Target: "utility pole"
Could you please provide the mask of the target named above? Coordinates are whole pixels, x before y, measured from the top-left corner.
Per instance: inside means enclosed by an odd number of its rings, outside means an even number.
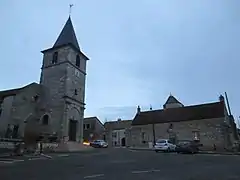
[[[155,124],[152,124],[152,128],[153,138],[153,147],[156,143],[155,130]]]
[[[234,117],[232,115],[228,99],[227,93],[225,91],[225,95],[227,106],[228,108],[230,121],[234,136],[235,139],[238,140],[239,140],[237,129],[236,124],[234,121]]]
[[[232,115],[231,112],[231,111],[228,99],[227,93],[225,91],[225,96],[228,109],[230,117]]]

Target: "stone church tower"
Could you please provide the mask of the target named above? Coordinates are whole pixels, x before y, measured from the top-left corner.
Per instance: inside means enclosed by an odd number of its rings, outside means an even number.
[[[71,18],[69,17],[60,34],[52,48],[47,49],[42,51],[43,55],[42,71],[41,72],[40,84],[47,88],[49,93],[49,98],[46,103],[49,111],[49,123],[51,123],[52,130],[57,133],[59,139],[63,139],[71,141],[82,141],[83,137],[83,123],[85,102],[84,104],[85,95],[86,64],[88,59],[88,57],[84,55],[79,46],[74,30],[72,23]]]

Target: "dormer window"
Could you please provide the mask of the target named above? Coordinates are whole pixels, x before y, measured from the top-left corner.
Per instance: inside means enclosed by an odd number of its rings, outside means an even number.
[[[76,66],[79,67],[80,67],[80,56],[78,55],[76,55]]]
[[[58,52],[54,52],[52,59],[52,64],[56,64],[58,61]]]

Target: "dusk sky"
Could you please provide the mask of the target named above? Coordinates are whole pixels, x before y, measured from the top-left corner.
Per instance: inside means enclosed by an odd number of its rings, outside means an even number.
[[[81,49],[90,59],[87,66],[86,107],[85,116],[97,116],[101,120],[132,119],[136,112],[137,105],[141,106],[143,110],[148,110],[151,103],[154,110],[162,107],[170,93],[185,105],[213,102],[218,100],[219,95],[227,92],[232,112],[237,120],[240,114],[239,107],[239,100],[240,86],[239,82],[240,64],[240,0],[123,0],[119,1],[113,0],[93,0],[89,1],[77,0],[62,1],[58,0],[43,0],[39,1],[23,0],[1,0],[0,5],[0,20],[1,24],[0,35],[0,51],[1,55],[0,68],[0,90],[20,87],[32,82],[39,82],[40,72],[43,56],[39,51],[52,47],[69,16],[69,4],[74,4],[71,17]]]

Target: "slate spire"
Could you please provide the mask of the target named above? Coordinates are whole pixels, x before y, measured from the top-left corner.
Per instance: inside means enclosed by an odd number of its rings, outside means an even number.
[[[72,22],[70,16],[69,17],[63,28],[54,45],[53,44],[53,48],[54,48],[65,45],[70,44],[76,48],[80,51],[80,49],[76,36]]]

